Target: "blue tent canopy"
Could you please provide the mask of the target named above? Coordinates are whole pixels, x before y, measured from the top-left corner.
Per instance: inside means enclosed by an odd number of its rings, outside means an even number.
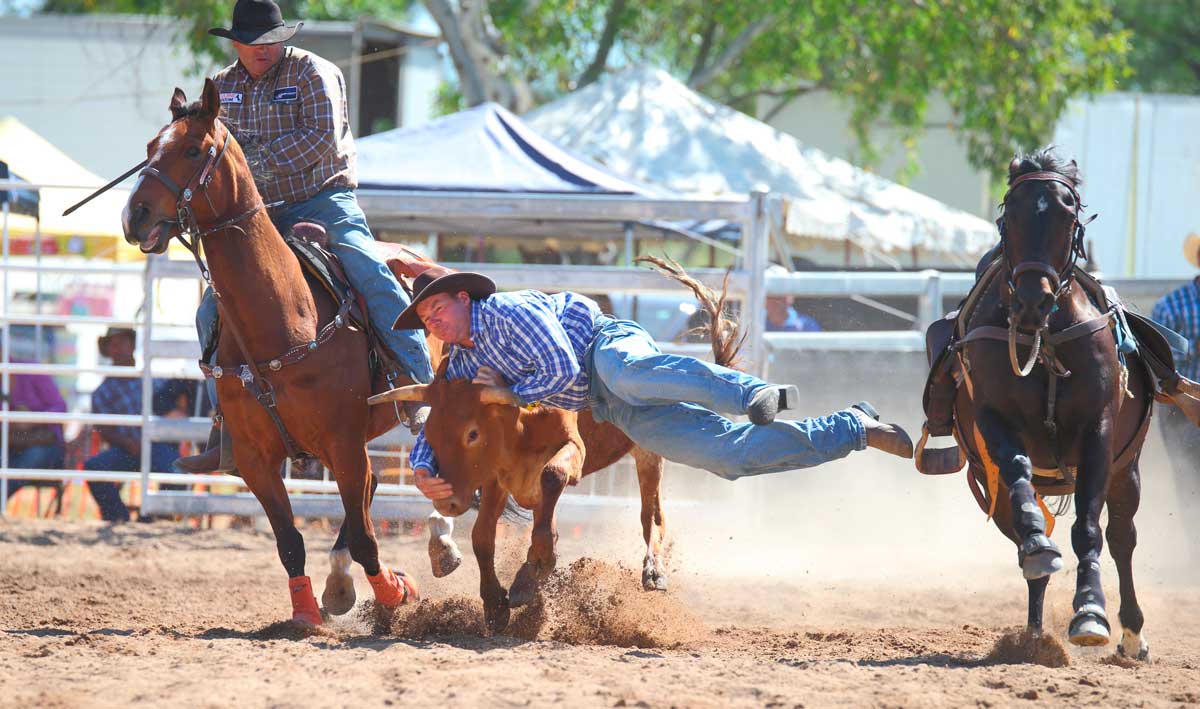
[[[649,190],[614,175],[587,161],[567,153],[531,129],[524,121],[497,104],[488,103],[411,128],[396,129],[357,140],[359,184],[361,188],[426,191],[510,192],[577,194],[650,194]]]

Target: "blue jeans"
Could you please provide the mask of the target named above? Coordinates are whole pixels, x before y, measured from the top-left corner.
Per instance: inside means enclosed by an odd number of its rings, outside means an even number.
[[[88,487],[99,508],[103,520],[128,522],[130,518],[128,509],[120,497],[121,483],[90,481]],[[84,461],[84,469],[90,471],[113,471],[134,472],[140,469],[140,461],[119,448],[111,447]]]
[[[751,398],[766,382],[745,373],[689,357],[663,354],[646,331],[634,322],[600,318],[586,362],[591,380],[589,396],[594,418],[614,424],[639,445],[670,460],[706,470],[728,479],[810,467],[840,458],[866,447],[865,427],[855,414],[846,409],[823,417],[798,420],[778,420],[766,426],[734,422],[716,412],[744,415]]]
[[[392,324],[410,302],[408,296],[385,263],[377,256],[372,245],[374,241],[353,190],[346,188],[331,188],[322,191],[307,201],[281,206],[272,212],[271,219],[282,234],[300,221],[314,221],[322,224],[327,231],[330,250],[338,257],[351,284],[366,300],[371,322],[385,343],[395,355],[404,373],[418,383],[428,383],[434,378],[423,333],[418,330],[392,330]],[[217,306],[210,290],[205,292],[196,317],[197,331],[203,348],[207,348],[216,332]],[[214,380],[208,379],[207,384],[211,401],[216,401]]]
[[[10,452],[9,461],[9,467],[16,468],[47,470],[62,470],[65,466],[65,446],[61,443],[51,445],[31,446],[18,452]],[[12,479],[8,481],[8,494],[12,495],[23,486],[33,484],[33,481]]]

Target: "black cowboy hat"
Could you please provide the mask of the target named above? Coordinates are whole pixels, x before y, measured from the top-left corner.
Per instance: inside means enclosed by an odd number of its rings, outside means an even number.
[[[120,335],[128,335],[136,346],[137,334],[135,330],[130,328],[121,328],[111,327],[107,329],[106,334],[98,338],[97,345],[101,355],[107,357],[107,352],[108,346],[113,338]]]
[[[419,303],[439,293],[451,293],[465,292],[474,300],[484,299],[498,291],[495,283],[488,277],[478,273],[452,271],[444,267],[436,266],[428,269],[416,277],[413,282],[414,297],[411,304],[398,316],[391,328],[399,330],[410,329],[423,329],[424,325],[417,313],[416,309]]]
[[[284,23],[279,6],[272,0],[237,0],[233,12],[232,29],[212,28],[208,32],[212,35],[237,41],[243,44],[252,45],[274,44],[288,40],[302,27],[303,21],[289,27]]]

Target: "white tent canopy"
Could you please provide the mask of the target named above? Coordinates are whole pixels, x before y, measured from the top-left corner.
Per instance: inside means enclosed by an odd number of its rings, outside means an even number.
[[[868,253],[918,255],[920,262],[967,265],[993,245],[997,238],[993,224],[818,151],[758,120],[701,96],[662,70],[632,68],[613,75],[536,110],[524,117],[535,129],[567,149],[591,159],[628,178],[690,196],[709,197],[740,195],[762,187],[788,197],[783,228],[795,240],[848,241]]]

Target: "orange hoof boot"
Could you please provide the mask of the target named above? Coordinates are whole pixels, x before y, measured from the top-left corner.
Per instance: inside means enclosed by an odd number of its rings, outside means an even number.
[[[381,566],[380,572],[376,575],[367,577],[375,595],[376,601],[381,605],[387,608],[394,608],[410,601],[414,602],[419,600],[419,591],[414,581],[407,575],[402,572],[398,574],[386,567]]]
[[[289,578],[289,587],[293,609],[292,620],[302,622],[317,626],[321,625],[323,621],[313,590],[310,578],[306,576]]]

